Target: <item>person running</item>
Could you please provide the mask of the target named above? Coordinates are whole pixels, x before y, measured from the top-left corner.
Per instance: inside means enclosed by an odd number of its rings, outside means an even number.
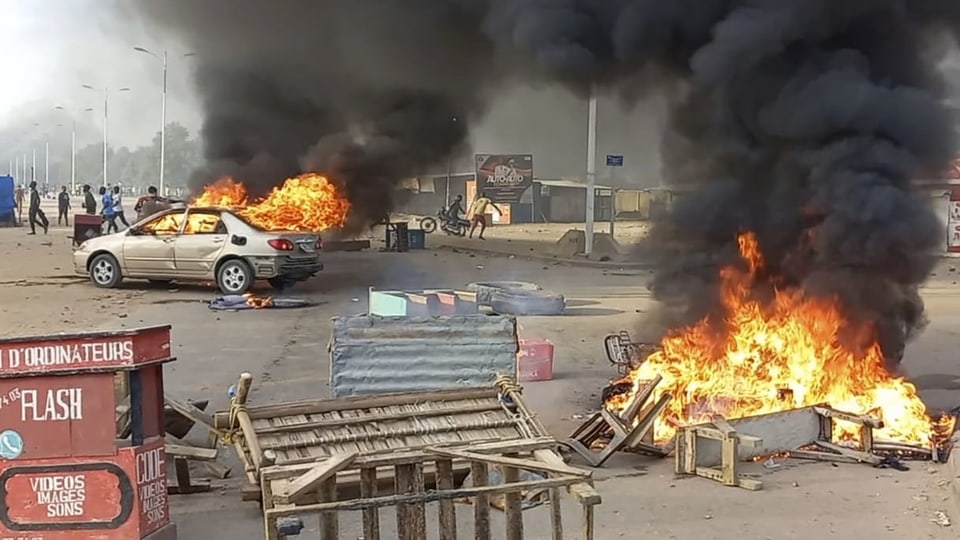
[[[485,239],[483,235],[487,227],[486,212],[488,207],[492,207],[496,211],[498,215],[502,215],[501,210],[488,198],[484,192],[481,192],[478,198],[471,204],[471,227],[469,235],[471,239],[478,224],[480,227],[479,239],[483,240]]]
[[[37,184],[33,180],[29,185],[30,196],[29,211],[28,215],[31,229],[30,235],[36,235],[36,225],[38,224],[44,229],[44,234],[48,234],[49,222],[45,214],[41,208],[41,198],[39,193],[36,188]]]
[[[91,215],[96,215],[97,206],[96,199],[93,194],[90,185],[86,184],[82,186],[82,190],[84,198],[84,202],[83,206],[86,214]]]
[[[107,224],[106,234],[119,231],[116,221],[116,215],[114,207],[112,193],[109,192],[106,187],[99,187],[99,193],[101,200],[101,214]]]
[[[125,218],[125,217],[122,205],[122,195],[120,186],[114,186],[112,196],[114,213],[117,219],[123,224],[125,228],[129,228],[129,224]]]
[[[63,186],[60,193],[58,195],[58,225],[64,225],[69,226],[68,212],[71,207],[70,202],[70,195],[67,191],[67,187]]]

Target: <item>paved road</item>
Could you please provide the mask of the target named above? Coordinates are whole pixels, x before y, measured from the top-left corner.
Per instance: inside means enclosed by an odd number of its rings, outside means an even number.
[[[603,356],[601,338],[609,332],[625,328],[641,335],[644,315],[653,307],[644,287],[646,272],[613,272],[510,259],[428,251],[402,254],[378,253],[330,254],[322,277],[293,292],[321,303],[315,307],[299,310],[270,310],[227,313],[209,311],[203,303],[215,294],[210,288],[193,286],[174,291],[147,288],[127,317],[113,319],[106,327],[172,323],[177,361],[167,369],[167,386],[183,396],[212,398],[212,408],[223,408],[227,404],[226,390],[244,370],[256,376],[251,401],[261,403],[328,396],[326,348],[332,315],[365,312],[367,287],[402,289],[454,287],[476,280],[530,280],[569,296],[572,313],[563,317],[522,318],[521,335],[548,338],[557,344],[554,382],[525,384],[526,398],[557,437],[566,436],[577,424],[572,415],[596,408],[598,391],[612,374]],[[928,519],[934,511],[946,508],[938,469],[919,465],[907,474],[850,466],[806,465],[775,471],[754,470],[767,481],[767,491],[759,494],[724,488],[701,479],[675,481],[670,462],[620,455],[600,475],[598,487],[605,499],[598,517],[598,539],[647,536],[657,538],[809,538],[811,523],[823,536],[841,538],[949,538]],[[928,294],[932,323],[923,338],[909,350],[908,368],[913,375],[928,375],[925,392],[937,406],[952,406],[960,399],[955,390],[945,389],[960,372],[960,360],[952,348],[960,331],[959,296],[948,283]],[[173,511],[183,538],[256,539],[263,533],[256,504],[239,503],[238,480],[233,478],[215,493],[172,498]],[[528,538],[546,538],[544,508],[529,515]],[[568,531],[575,532],[579,513],[567,507]],[[316,519],[306,521],[314,536]],[[142,283],[130,283],[128,288],[146,288]],[[470,509],[459,510],[466,520]]]

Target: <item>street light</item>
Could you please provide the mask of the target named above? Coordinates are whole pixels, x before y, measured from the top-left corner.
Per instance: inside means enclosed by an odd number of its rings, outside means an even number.
[[[94,91],[102,91],[104,95],[103,139],[103,185],[108,186],[108,112],[108,101],[109,91],[107,87],[101,89],[85,83],[82,87]],[[125,92],[130,91],[130,88],[125,87],[116,90],[116,92]]]
[[[134,47],[135,51],[147,54],[161,62],[162,66],[162,84],[160,146],[159,181],[159,192],[162,197],[165,193],[164,188],[165,156],[165,138],[166,116],[167,75],[167,62],[168,54],[165,49],[162,53],[162,57],[143,47]],[[181,57],[188,57],[195,56],[195,53],[183,53]]]
[[[55,109],[66,112],[71,115],[72,120],[71,139],[71,193],[76,193],[76,114],[77,110],[69,110],[62,106],[56,106]],[[84,112],[89,112],[93,111],[93,107],[89,107],[81,110]]]

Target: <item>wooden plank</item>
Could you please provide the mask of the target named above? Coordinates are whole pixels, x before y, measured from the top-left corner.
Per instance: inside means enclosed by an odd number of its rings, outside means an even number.
[[[592,476],[591,471],[571,467],[565,464],[550,464],[542,461],[523,459],[493,455],[485,455],[462,450],[452,450],[430,447],[425,452],[451,458],[458,458],[470,461],[478,461],[490,464],[536,471],[549,472],[557,474],[588,478]]]
[[[582,482],[567,486],[569,493],[575,497],[580,504],[600,504],[602,499],[600,495],[589,482]],[[540,449],[533,452],[534,457],[541,462],[554,465],[565,465],[563,459],[552,449]]]
[[[397,528],[400,540],[422,540],[426,538],[425,506],[423,501],[415,499],[408,503],[397,503]],[[396,491],[397,495],[418,496],[424,492],[422,464],[396,465]]]
[[[439,516],[440,540],[457,540],[457,527],[456,508],[453,500],[444,500],[439,503]],[[453,461],[448,459],[441,459],[436,461],[437,473],[437,490],[451,490],[455,488],[454,481],[454,476]]]
[[[379,511],[376,507],[362,509],[363,536],[364,540],[380,540],[380,534]],[[377,472],[376,468],[363,468],[361,472],[360,494],[362,499],[372,499],[377,497]]]
[[[263,427],[257,427],[256,431],[259,436],[270,434],[288,433],[300,431],[307,431],[348,426],[353,427],[368,423],[380,423],[389,421],[435,417],[495,411],[503,411],[502,404],[492,402],[453,409],[449,408],[439,408],[390,414],[318,420],[291,425],[287,425]]]
[[[215,449],[202,448],[186,445],[177,444],[166,442],[165,449],[166,454],[181,458],[197,461],[213,461],[217,459],[219,452]]]
[[[491,536],[490,527],[490,503],[489,496],[486,492],[480,491],[473,500],[474,510],[474,514],[475,540],[490,540]],[[482,462],[471,463],[471,473],[473,484],[475,490],[483,490],[488,488],[489,478],[489,474],[487,464]],[[457,490],[448,490],[443,493],[450,494]]]
[[[504,494],[504,509],[506,525],[506,540],[523,540],[523,519],[521,511],[521,494],[518,492]],[[505,485],[514,484],[520,481],[519,469],[509,466],[502,466],[503,480]]]
[[[594,540],[595,524],[595,509],[593,505],[583,505],[583,518],[582,533],[584,540]]]
[[[876,429],[881,429],[885,426],[881,420],[870,416],[853,414],[841,411],[825,406],[813,406],[814,411],[823,416],[856,424],[869,426]]]
[[[193,405],[187,400],[169,393],[165,392],[164,397],[165,403],[180,414],[207,428],[209,430],[216,431],[214,416],[203,411]]]
[[[467,400],[487,398],[496,400],[497,395],[496,390],[485,388],[442,390],[419,393],[404,393],[386,394],[374,396],[352,396],[341,398],[317,400],[308,400],[248,408],[251,419],[262,419],[285,416],[306,415],[358,409],[359,410],[396,405],[417,404],[432,401],[442,401],[459,402]],[[229,415],[229,411],[225,413],[219,413]],[[455,411],[455,407],[450,410]]]
[[[291,481],[287,492],[276,494],[280,503],[290,503],[306,494],[314,491],[327,480],[334,477],[337,473],[352,465],[358,454],[354,452],[335,455]]]
[[[861,463],[861,461],[845,455],[824,452],[801,450],[793,450],[789,452],[791,458],[802,459],[806,459],[818,461],[857,464]]]
[[[559,488],[551,488],[549,491],[549,499],[551,518],[551,524],[552,540],[564,540],[563,536],[562,515],[560,492]]]
[[[821,447],[868,464],[876,465],[881,463],[883,459],[877,455],[849,448],[827,441],[817,441],[816,444]]]
[[[335,510],[321,513],[320,518],[320,536],[321,540],[339,540],[339,529],[338,514]],[[335,502],[337,498],[337,489],[336,478],[335,474],[324,477],[320,485],[320,500],[323,502]]]

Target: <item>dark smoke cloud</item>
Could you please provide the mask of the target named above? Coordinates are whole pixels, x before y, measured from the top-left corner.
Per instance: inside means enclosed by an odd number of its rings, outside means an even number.
[[[800,286],[814,294],[839,295],[852,317],[876,324],[885,352],[894,357],[924,320],[916,286],[929,273],[943,229],[923,200],[909,190],[909,179],[942,170],[957,149],[952,112],[943,105],[944,87],[934,66],[959,18],[956,3],[946,0],[334,0],[263,2],[259,0],[132,0],[154,22],[180,34],[201,59],[197,82],[207,113],[204,134],[210,166],[201,179],[228,172],[263,190],[302,170],[321,170],[341,181],[364,219],[376,219],[390,209],[390,194],[399,179],[442,161],[462,148],[471,120],[482,114],[489,94],[505,83],[554,81],[580,93],[594,84],[629,99],[666,88],[671,99],[670,126],[663,143],[664,178],[676,188],[691,192],[678,202],[670,222],[656,231],[656,240],[671,247],[671,264],[654,279],[655,294],[666,303],[681,306],[690,320],[709,313],[715,300],[717,267],[736,260],[735,235],[742,230],[756,231],[771,274],[782,284]]]

